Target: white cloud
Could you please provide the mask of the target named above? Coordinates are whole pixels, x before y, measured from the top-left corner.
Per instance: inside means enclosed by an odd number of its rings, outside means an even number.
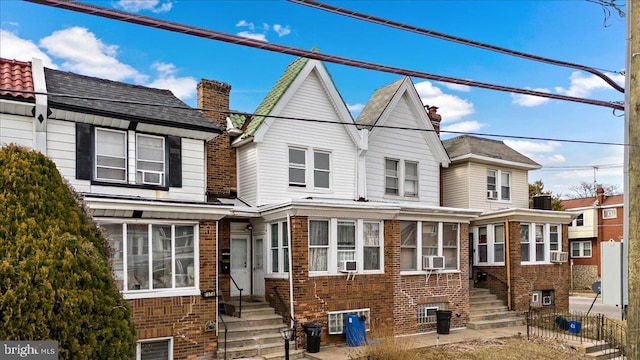
[[[530,95],[511,93],[512,103],[515,104],[526,107],[534,107],[545,103],[549,101],[549,98],[542,97]],[[541,88],[536,88],[531,90],[541,92],[550,93],[549,89]],[[527,86],[525,89],[529,89]]]
[[[30,40],[23,39],[9,31],[0,29],[0,57],[25,61],[30,61],[34,58],[40,59],[45,67],[56,69],[59,68],[53,62],[51,58],[38,47],[35,43]]]
[[[129,65],[123,64],[116,58],[118,46],[105,44],[86,28],[77,27],[73,27],[62,30],[56,31],[50,35],[40,40],[40,46],[46,49],[48,53],[63,60],[62,68],[81,74],[119,81],[130,79],[137,83],[142,83],[146,81],[148,77],[142,74]]]
[[[356,104],[347,104],[347,106],[348,110],[353,112],[357,112],[361,111],[364,107],[366,105],[358,103]]]
[[[466,85],[450,83],[443,82],[439,82],[440,84],[449,89],[462,92],[470,92],[471,88],[470,86]]]
[[[455,123],[442,127],[441,130],[443,132],[449,132],[462,133],[475,132],[479,130],[487,124],[480,123],[477,121],[473,120],[471,121],[466,121]]]
[[[242,31],[236,34],[239,36],[251,39],[263,41],[267,42],[267,33],[272,30],[280,37],[286,36],[292,32],[289,25],[284,26],[279,24],[274,24],[272,27],[269,23],[264,23],[260,26],[256,27],[254,23],[243,19],[237,22],[235,26],[238,27],[243,27],[249,29],[246,31]]]
[[[267,41],[266,36],[265,34],[255,33],[254,33],[247,31],[237,33],[238,37],[239,36],[255,40],[265,41],[266,42]]]
[[[151,65],[158,73],[159,76],[156,80],[146,85],[150,87],[171,90],[175,96],[183,100],[193,98],[196,93],[197,80],[192,77],[176,77],[177,70],[174,64],[159,62],[157,62]]]
[[[159,0],[119,0],[116,4],[116,6],[126,11],[133,12],[137,12],[145,10],[151,11],[155,13],[167,12],[171,10],[173,5],[171,1],[162,2]]]
[[[612,89],[610,85],[600,78],[595,75],[591,75],[585,76],[581,71],[574,71],[570,77],[570,85],[568,89],[561,87],[556,87],[554,88],[556,92],[564,95],[578,97],[588,97],[594,90],[607,89]],[[624,75],[618,74],[604,73],[609,77],[619,84],[624,86],[625,79]]]
[[[255,30],[255,26],[253,22],[247,22],[245,19],[241,20],[234,26],[239,27],[246,27],[253,31]],[[268,23],[263,25],[267,25],[268,27]]]
[[[558,142],[551,141],[539,142],[520,140],[504,140],[505,144],[510,147],[528,157],[534,161],[544,166],[547,165],[557,165],[566,163],[566,159],[564,155],[558,153],[562,145]]]
[[[414,84],[423,104],[439,107],[438,113],[442,115],[442,123],[453,122],[462,118],[475,112],[473,103],[459,97],[452,95],[443,93],[441,89],[434,86],[430,81],[424,81]]]
[[[291,31],[288,24],[286,27],[284,27],[279,24],[274,24],[273,27],[273,31],[274,31],[279,35],[277,36],[281,37],[285,36],[291,33]]]

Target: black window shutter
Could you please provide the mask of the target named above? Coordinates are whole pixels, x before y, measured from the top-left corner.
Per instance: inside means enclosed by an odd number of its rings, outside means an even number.
[[[76,179],[88,180],[92,180],[93,164],[93,127],[91,124],[81,123],[76,123]]]
[[[168,156],[169,164],[168,168],[169,170],[169,187],[182,187],[182,171],[181,148],[181,137],[175,136],[167,136],[167,140],[169,152]]]

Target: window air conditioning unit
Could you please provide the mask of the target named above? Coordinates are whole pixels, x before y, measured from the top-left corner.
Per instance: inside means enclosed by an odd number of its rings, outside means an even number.
[[[141,175],[143,184],[154,185],[162,185],[162,184],[164,177],[164,172],[138,170],[140,171],[138,171]]]
[[[339,262],[339,271],[342,272],[353,272],[357,271],[357,261],[355,260],[344,260]]]
[[[445,268],[445,260],[444,256],[423,256],[422,267],[423,270],[441,270]]]
[[[568,252],[563,252],[554,251],[550,252],[550,261],[553,263],[563,263],[568,261]]]
[[[497,190],[487,190],[487,198],[490,199],[496,199],[498,198],[498,194]]]
[[[543,306],[547,306],[552,304],[552,297],[550,296],[543,296],[542,302]]]

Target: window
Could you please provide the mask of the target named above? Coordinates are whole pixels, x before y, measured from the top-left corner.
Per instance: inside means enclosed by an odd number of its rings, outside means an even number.
[[[405,161],[405,170],[404,191],[404,195],[408,197],[418,197],[418,163]]]
[[[385,159],[385,194],[392,195],[399,195],[399,160]]]
[[[380,272],[383,268],[383,226],[382,221],[369,221],[361,219],[356,220],[331,218],[332,219],[309,219],[309,273],[322,273],[317,275],[333,275],[344,274],[339,270],[341,261],[352,260],[356,261],[357,272]]]
[[[169,360],[173,359],[173,342],[172,338],[165,338],[161,339],[156,339],[140,341],[137,342],[136,355],[136,360]]]
[[[550,259],[549,251],[562,251],[561,226],[556,224],[521,224],[520,228],[521,242],[521,261],[524,263],[548,263]]]
[[[455,223],[427,222],[416,222],[404,221],[400,223],[400,238],[401,244],[400,269],[404,271],[422,270],[422,256],[441,256],[445,258],[445,270],[457,270],[459,265],[458,263],[459,253],[459,225]]]
[[[475,247],[477,255],[475,255],[475,259],[476,263],[496,264],[500,264],[504,263],[505,255],[505,242],[504,225],[500,224],[491,224],[485,226],[477,227],[475,231]]]
[[[138,133],[132,130],[125,130],[102,128],[83,123],[76,123],[76,178],[80,180],[88,180],[99,183],[107,183],[137,187],[143,186],[169,190],[164,187],[182,187],[182,138],[174,136],[162,136]],[[134,173],[129,174],[130,164],[136,165]]]
[[[494,250],[493,255],[493,261],[499,263],[504,261],[505,253],[504,255],[505,248],[504,229],[504,225],[494,225],[494,242],[493,246]]]
[[[521,253],[521,262],[526,262],[530,261],[530,238],[529,233],[530,235],[530,229],[529,224],[520,224],[520,231]]]
[[[419,168],[417,162],[409,161],[402,161],[394,159],[385,159],[385,194],[388,195],[411,197],[418,198],[419,188]]]
[[[570,226],[584,226],[584,215],[585,214],[581,213],[571,222]]]
[[[356,242],[356,226],[355,222],[351,221],[338,221],[337,228],[337,236],[338,246],[337,251],[338,257],[338,265],[341,261],[348,260],[355,260]]]
[[[126,133],[127,132],[104,129],[96,129],[95,136],[96,136],[95,167],[95,179],[100,180],[118,182],[126,182],[127,178]]]
[[[329,221],[323,220],[309,220],[309,271],[327,271],[328,269],[329,233]]]
[[[615,219],[617,216],[617,210],[616,208],[612,208],[610,209],[603,209],[602,215],[603,217],[603,219]]]
[[[270,223],[270,258],[271,268],[270,266],[271,273],[288,273],[289,267],[289,257],[288,238],[289,234],[288,229],[288,223],[284,220],[283,222]]]
[[[441,310],[448,310],[448,303],[426,303],[424,304],[417,304],[417,317],[418,315],[417,324],[427,324],[436,323],[437,320],[436,315],[436,311]]]
[[[499,170],[495,170],[489,169],[487,172],[487,199],[491,200],[495,200],[510,201],[511,197],[511,173]]]
[[[289,148],[289,186],[306,186],[306,151],[301,149]]]
[[[357,315],[364,320],[365,330],[368,331],[370,330],[370,308],[362,309],[340,311],[336,311],[328,312],[328,334],[343,334],[345,326],[345,319],[348,314],[353,314]]]
[[[571,241],[571,256],[574,258],[588,258],[592,257],[592,246],[591,241]]]
[[[381,241],[380,222],[364,222],[364,228],[363,232],[364,246],[363,252],[364,258],[364,270],[381,270]]]
[[[197,283],[197,250],[195,246],[197,237],[196,226],[192,225],[150,224],[135,224],[101,224],[107,233],[109,242],[114,251],[111,257],[114,275],[120,289],[126,293],[133,293],[143,291],[159,290],[163,291],[190,288],[195,288]]]
[[[330,154],[326,152],[314,151],[314,188],[323,188],[327,189],[330,188]]]
[[[479,230],[478,243],[477,247],[478,251],[478,261],[482,263],[484,263],[488,262],[488,244],[487,227],[480,227]]]
[[[401,256],[401,270],[417,270],[417,222],[401,222],[400,224]]]
[[[164,185],[165,161],[165,145],[163,137],[138,134],[136,138],[136,183],[141,184],[159,185],[160,186]]]

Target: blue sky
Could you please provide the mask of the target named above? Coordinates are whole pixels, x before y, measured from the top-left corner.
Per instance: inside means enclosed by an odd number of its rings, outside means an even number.
[[[231,84],[231,108],[252,113],[293,58],[286,55],[183,35],[16,0],[1,0],[0,5],[0,57],[24,60],[41,57],[47,67],[142,85],[169,89],[191,106],[195,106],[195,86],[202,77]],[[324,53],[447,76],[607,101],[623,101],[623,95],[588,73],[512,57],[340,16],[284,1],[232,1],[115,0],[87,2],[186,24],[304,49],[318,48]],[[604,25],[604,12],[599,5],[583,0],[561,1],[331,1],[334,5],[424,28],[533,54],[611,71],[623,71],[625,64],[625,20],[613,14]],[[608,108],[460,86],[413,78],[424,104],[440,106],[444,130],[464,131],[533,137],[623,143],[624,115]],[[585,181],[614,184],[622,190],[623,150],[621,146],[590,145],[538,140],[512,140],[497,137],[542,165],[544,169],[529,173],[529,180],[542,179],[547,189],[560,194],[571,194],[570,187]],[[355,118],[375,89],[396,80],[400,76],[332,64],[326,64],[336,85]],[[625,77],[611,72],[612,77],[622,84]]]

